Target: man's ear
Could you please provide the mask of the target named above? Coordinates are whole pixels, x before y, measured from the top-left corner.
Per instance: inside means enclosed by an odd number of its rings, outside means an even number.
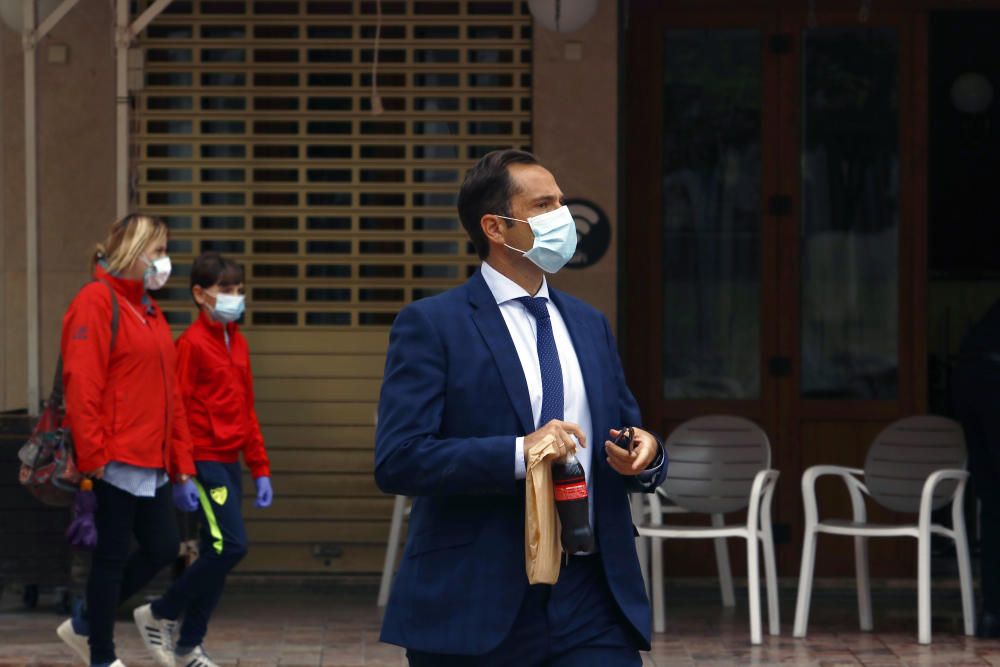
[[[482,230],[487,239],[495,243],[501,244],[505,242],[504,230],[507,225],[502,219],[495,215],[491,214],[487,214],[482,217],[480,222]]]

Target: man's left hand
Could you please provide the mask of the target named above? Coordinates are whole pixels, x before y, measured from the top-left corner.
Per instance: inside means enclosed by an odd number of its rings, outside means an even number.
[[[643,472],[657,458],[660,446],[656,438],[651,434],[641,429],[633,427],[633,438],[631,451],[622,448],[609,440],[605,442],[605,450],[608,456],[608,463],[615,471],[624,476],[635,476]],[[611,428],[610,435],[612,440],[619,436],[620,431]]]

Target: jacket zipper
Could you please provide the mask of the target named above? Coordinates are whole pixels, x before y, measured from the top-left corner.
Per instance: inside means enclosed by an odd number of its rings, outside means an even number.
[[[172,398],[168,385],[168,380],[162,347],[158,339],[157,333],[149,320],[141,315],[131,304],[126,297],[124,301],[128,307],[132,312],[152,335],[159,357],[164,390],[164,437],[161,446],[161,455],[163,458],[164,467],[169,477],[169,463],[168,459],[167,446],[170,436],[169,430],[170,422],[169,417]]]
[[[169,431],[170,423],[170,405],[173,399],[172,392],[169,391],[169,386],[162,346],[159,341],[154,330],[154,338],[159,356],[164,389],[164,436],[161,451],[163,457],[164,467],[169,477],[169,465],[167,449],[167,444],[171,435]],[[152,332],[153,328],[151,325],[150,329]]]

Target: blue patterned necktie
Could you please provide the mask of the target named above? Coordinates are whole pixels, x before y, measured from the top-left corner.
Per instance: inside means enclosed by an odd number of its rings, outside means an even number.
[[[543,297],[520,297],[518,299],[536,320],[536,335],[537,351],[541,374],[543,396],[538,427],[543,426],[553,419],[564,420],[564,395],[562,371],[547,305],[547,299]]]

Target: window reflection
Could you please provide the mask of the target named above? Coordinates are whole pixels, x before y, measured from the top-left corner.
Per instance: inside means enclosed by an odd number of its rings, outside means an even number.
[[[801,392],[807,398],[889,399],[896,397],[898,378],[898,89],[898,43],[894,29],[825,28],[807,31],[804,38],[802,176],[802,353]]]
[[[758,396],[760,388],[760,228],[762,75],[761,36],[758,30],[684,30],[667,30],[665,47],[663,218],[664,344],[664,398],[711,398],[748,399]]]

